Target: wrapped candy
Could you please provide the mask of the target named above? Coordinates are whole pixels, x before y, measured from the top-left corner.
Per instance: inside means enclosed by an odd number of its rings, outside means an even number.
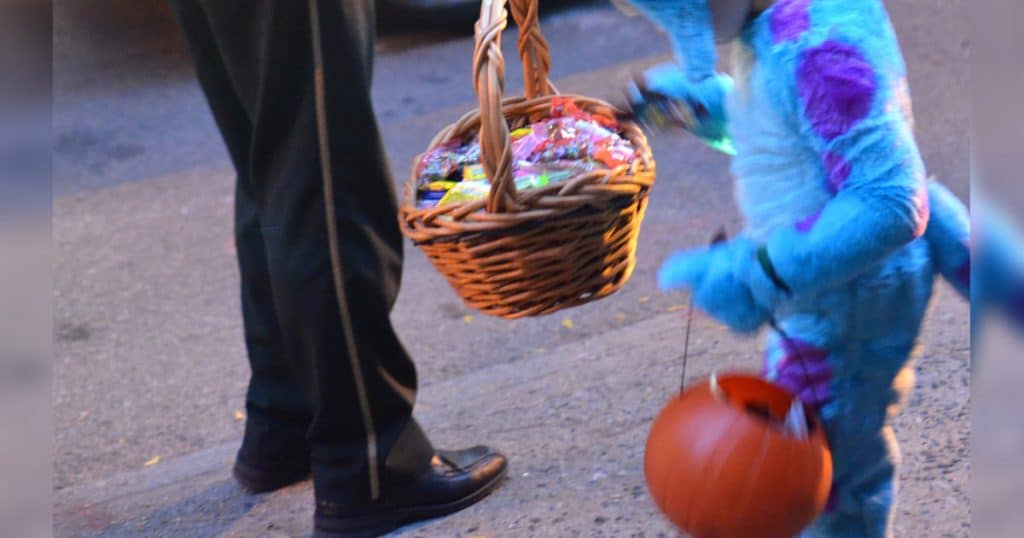
[[[513,141],[518,140],[522,138],[527,135],[531,134],[533,131],[532,127],[525,127],[514,130],[510,134],[510,136]]]
[[[452,179],[458,179],[458,174],[461,168],[468,164],[479,162],[480,158],[479,144],[475,141],[465,146],[460,140],[454,140],[437,147],[425,154],[421,160],[418,171],[421,187],[427,183]]]
[[[632,159],[634,154],[633,148],[627,144],[607,141],[598,145],[592,152],[593,158],[597,161],[610,168],[614,168],[621,165],[629,163]]]
[[[427,209],[435,207],[445,196],[448,190],[421,190],[418,194],[417,207],[421,209]]]
[[[513,140],[513,156],[516,161],[534,161],[533,156],[544,149],[549,144],[547,134],[536,127],[541,124],[537,124],[530,128],[528,133],[521,134],[519,137]]]
[[[618,134],[615,120],[592,114],[580,109],[572,99],[557,97],[552,100],[549,117],[529,125],[515,129],[510,134],[514,162],[513,173],[517,188],[521,190],[542,187],[570,179],[576,175],[599,168],[614,168],[630,162],[636,154],[633,146]],[[454,140],[435,147],[424,155],[418,166],[419,187],[418,206],[428,207],[481,199],[489,193],[490,183],[480,162],[480,147],[477,141]]]
[[[490,182],[486,180],[464,181],[459,183],[447,192],[437,205],[444,205],[481,199],[486,197],[490,191]]]
[[[454,140],[428,151],[421,159],[417,172],[420,178],[420,184],[421,186],[432,181],[445,179],[451,176],[457,169],[456,155],[461,145],[461,141]]]
[[[451,181],[438,181],[427,184],[423,190],[430,191],[436,191],[445,192],[457,185],[457,182]]]
[[[612,118],[588,113],[580,109],[572,99],[565,97],[556,97],[552,99],[550,116],[553,118],[567,117],[595,123],[607,129],[614,131],[618,130],[618,122]]]
[[[463,167],[462,181],[474,181],[487,179],[483,166],[479,164],[476,164]]]

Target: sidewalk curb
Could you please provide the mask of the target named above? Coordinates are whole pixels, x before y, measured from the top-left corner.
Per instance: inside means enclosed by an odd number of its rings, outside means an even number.
[[[674,534],[647,496],[642,469],[644,442],[651,420],[678,388],[683,337],[681,313],[660,315],[520,359],[494,365],[421,388],[415,414],[438,448],[484,443],[498,447],[510,457],[509,481],[490,498],[452,517],[402,530],[402,536],[616,536]],[[56,492],[55,527],[57,536],[238,536],[307,536],[313,507],[311,487],[305,483],[267,495],[247,495],[235,485],[228,472],[237,443],[233,441],[156,464],[148,468]],[[965,383],[917,392],[897,422],[897,435],[908,449],[901,473],[903,481],[896,536],[944,535],[963,524],[966,509],[967,434],[962,422],[954,429],[941,428],[940,418],[954,416],[961,422],[966,416]],[[704,317],[695,318],[687,378],[690,383],[713,370],[756,369],[760,358],[754,340],[737,338]],[[941,332],[945,317],[963,318],[967,310],[961,305],[933,316],[924,336],[929,359],[918,364],[920,388],[933,385],[952,368],[960,371],[969,353],[962,346],[962,336]],[[944,287],[939,298],[953,298]]]
[[[139,507],[165,503],[182,493],[180,485],[188,483],[190,488],[223,479],[232,462],[239,441],[228,442],[170,459],[139,470],[121,473],[95,482],[74,486],[54,492],[54,536],[71,536],[99,532],[125,519],[132,517]]]
[[[422,387],[418,396],[416,414],[437,444],[480,433],[480,415],[495,411],[499,414],[511,408],[496,395],[524,392],[537,398],[532,402],[516,397],[521,415],[551,412],[542,404],[559,389],[584,399],[601,397],[589,389],[609,372],[623,371],[622,361],[631,352],[647,358],[636,363],[664,362],[665,367],[673,369],[670,379],[650,380],[652,385],[665,385],[656,389],[655,401],[663,401],[677,383],[674,359],[675,351],[658,352],[664,343],[674,347],[675,343],[661,335],[681,334],[680,314],[664,314],[581,341],[573,342],[538,355],[495,365],[453,379]],[[252,499],[251,506],[261,496],[247,496],[235,487],[228,473],[239,441],[231,441],[133,471],[91,483],[70,487],[55,493],[55,536],[119,535],[132,520],[144,527],[150,514],[188,498],[193,493],[223,486],[219,500],[240,495]],[[709,325],[693,340],[689,375],[695,378],[709,365],[706,350],[708,338],[724,334]],[[517,437],[529,435],[529,431],[565,428],[557,420],[541,421],[514,428]],[[651,418],[645,413],[635,414],[632,410],[624,414],[637,424],[644,424]],[[485,410],[473,403],[494,399],[498,410]],[[634,372],[638,383],[647,384],[640,374],[645,368],[641,367]],[[486,429],[495,427],[497,420]]]

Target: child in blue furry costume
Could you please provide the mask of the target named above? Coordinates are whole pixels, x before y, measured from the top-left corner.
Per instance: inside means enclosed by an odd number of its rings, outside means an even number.
[[[834,481],[828,509],[804,536],[851,537],[890,537],[898,450],[888,421],[914,382],[910,360],[938,274],[944,277],[966,298],[970,283],[970,224],[965,206],[940,184],[928,180],[914,137],[906,70],[893,28],[881,0],[632,0],[632,5],[668,32],[678,62],[652,69],[641,78],[643,88],[685,102],[697,122],[688,126],[706,141],[732,140],[737,199],[747,225],[742,234],[723,244],[675,254],[662,268],[659,284],[666,289],[691,289],[697,306],[738,332],[754,332],[774,321],[790,339],[770,332],[765,357],[765,377],[793,391],[822,414],[833,454]],[[733,64],[735,80],[715,72],[715,31],[738,5],[742,11]]]

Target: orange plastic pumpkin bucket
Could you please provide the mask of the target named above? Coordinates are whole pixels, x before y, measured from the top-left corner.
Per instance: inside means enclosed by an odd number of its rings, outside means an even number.
[[[808,438],[801,439],[784,432],[781,425],[795,397],[785,389],[752,375],[730,374],[717,377],[716,384],[723,398],[716,394],[710,381],[698,383],[670,401],[653,423],[646,447],[644,469],[649,491],[660,510],[678,527],[697,538],[791,538],[811,523],[825,508],[832,480],[832,464],[824,429],[816,414],[807,408]],[[770,415],[771,420],[757,414]]]

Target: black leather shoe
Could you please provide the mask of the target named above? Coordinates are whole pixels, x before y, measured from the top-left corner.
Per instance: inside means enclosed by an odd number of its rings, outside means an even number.
[[[305,480],[310,477],[310,463],[308,455],[303,455],[271,461],[248,457],[240,451],[236,458],[233,470],[233,476],[243,489],[254,494],[270,492]]]
[[[437,451],[428,470],[409,483],[383,488],[381,499],[375,503],[359,506],[346,506],[318,500],[314,517],[314,537],[351,538],[374,538],[415,522],[440,517],[459,511],[476,503],[496,489],[506,475],[507,463],[505,456],[487,447],[479,446],[457,451]]]

